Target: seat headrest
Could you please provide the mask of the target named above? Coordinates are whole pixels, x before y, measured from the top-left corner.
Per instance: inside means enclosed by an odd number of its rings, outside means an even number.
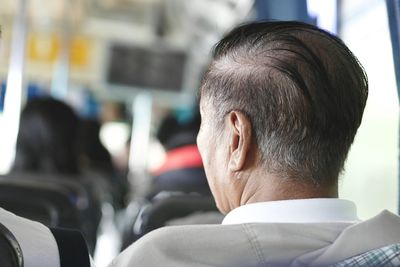
[[[89,253],[86,242],[83,236],[79,231],[70,229],[56,228],[50,228],[51,231],[57,243],[60,257],[60,267],[77,267],[75,266],[84,267],[90,267],[90,258]]]

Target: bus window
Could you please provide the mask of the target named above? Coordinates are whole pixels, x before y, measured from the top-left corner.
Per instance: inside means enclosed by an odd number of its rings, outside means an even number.
[[[397,213],[397,204],[398,188],[397,184],[398,168],[398,116],[399,108],[390,37],[385,1],[346,0],[341,2],[341,30],[340,34],[344,41],[358,58],[363,65],[369,78],[369,95],[362,123],[350,152],[340,184],[341,197],[353,200],[357,205],[360,218],[365,219],[374,215],[384,208]]]

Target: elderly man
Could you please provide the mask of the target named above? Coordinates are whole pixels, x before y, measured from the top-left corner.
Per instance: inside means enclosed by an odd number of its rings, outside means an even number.
[[[213,59],[200,88],[202,124],[197,140],[204,164],[208,181],[218,207],[226,216],[222,225],[190,226],[164,228],[151,233],[128,248],[112,262],[113,266],[326,266],[379,247],[400,242],[400,218],[386,211],[368,221],[360,222],[356,214],[356,207],[352,202],[338,199],[338,178],[357,130],[361,122],[368,92],[367,78],[360,63],[339,38],[313,26],[297,22],[262,22],[240,26],[232,31],[217,44],[213,55]]]

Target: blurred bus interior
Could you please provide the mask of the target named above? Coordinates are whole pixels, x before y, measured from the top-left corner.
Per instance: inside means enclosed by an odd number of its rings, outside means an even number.
[[[212,47],[224,33],[239,23],[262,19],[299,20],[315,24],[340,36],[364,65],[370,81],[370,93],[363,121],[347,161],[340,185],[341,197],[355,201],[359,209],[359,216],[365,220],[383,208],[398,212],[398,164],[399,108],[386,1],[382,0],[160,0],[0,0],[0,81],[1,87],[0,110],[0,174],[0,204],[42,221],[46,224],[80,228],[93,240],[91,250],[97,266],[105,266],[125,246],[150,230],[165,225],[165,221],[184,217],[195,211],[216,212],[215,206],[208,196],[173,195],[168,202],[152,202],[145,198],[151,184],[152,172],[161,166],[166,157],[166,151],[156,137],[162,118],[172,113],[180,124],[195,117],[198,87],[209,60]],[[68,103],[81,118],[98,120],[101,124],[99,138],[110,154],[126,190],[118,206],[106,200],[100,203],[101,218],[96,227],[88,224],[90,200],[86,189],[67,179],[63,181],[43,177],[35,184],[29,174],[19,180],[8,174],[13,165],[21,112],[27,102],[45,95]],[[30,196],[25,202],[17,203],[7,191]],[[163,204],[173,211],[179,210],[178,214],[161,216]],[[90,230],[93,226],[97,229],[94,235]]]

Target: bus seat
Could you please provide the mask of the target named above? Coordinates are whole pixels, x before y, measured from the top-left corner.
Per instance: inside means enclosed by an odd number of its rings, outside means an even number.
[[[72,181],[59,181],[59,179],[29,179],[4,176],[0,176],[0,206],[18,215],[33,220],[38,221],[49,227],[60,227],[81,230],[88,242],[88,245],[92,253],[96,244],[97,230],[99,220],[93,217],[94,211],[91,209],[86,191],[80,186]]]
[[[183,194],[181,195],[172,195],[159,199],[154,199],[152,203],[144,208],[135,224],[135,234],[140,235],[140,236],[158,228],[165,226],[167,222],[173,219],[185,217],[196,212],[218,211],[214,200],[212,197],[187,194]]]
[[[0,267],[23,267],[23,258],[20,245],[14,236],[4,225],[0,223]]]
[[[347,259],[332,265],[329,267],[348,267],[353,266],[351,267],[361,266],[365,267],[380,266],[400,266],[400,244],[392,244],[387,246],[380,248],[375,249],[353,257]]]
[[[151,202],[148,201],[135,203],[137,207],[137,211],[135,211],[135,217],[132,221],[133,225],[130,225],[124,232],[123,236],[122,249],[126,248],[128,246],[147,233],[161,227],[166,226],[168,221],[181,218],[200,212],[218,211],[214,199],[210,196],[204,196],[196,194],[186,194],[170,192],[162,192],[154,198],[153,198]]]
[[[76,195],[68,190],[56,184],[43,183],[35,181],[19,180],[5,179],[3,176],[0,180],[0,203],[2,207],[20,216],[41,222],[49,227],[56,227],[58,226],[72,228],[79,228],[80,223],[79,212],[75,204]]]
[[[56,226],[60,223],[60,218],[58,210],[55,204],[50,201],[44,200],[33,201],[28,203],[26,200],[4,196],[5,197],[0,198],[0,207],[1,207],[7,210],[13,211],[19,215],[25,218],[29,218],[32,220],[37,221],[43,224],[51,227]]]
[[[68,229],[54,228],[50,228],[51,231],[57,243],[60,259],[60,267],[73,267],[77,266],[82,267],[90,267],[90,258],[88,248],[82,235],[79,231]]]
[[[101,199],[96,194],[96,190],[94,186],[83,178],[81,179],[78,177],[59,174],[41,174],[22,172],[14,172],[0,177],[0,181],[3,179],[31,181],[42,184],[60,187],[68,192],[71,201],[78,211],[80,222],[80,229],[89,243],[89,247],[92,253],[93,251],[97,236],[97,230],[102,217],[102,206]],[[63,225],[56,225],[60,227],[68,227]]]

